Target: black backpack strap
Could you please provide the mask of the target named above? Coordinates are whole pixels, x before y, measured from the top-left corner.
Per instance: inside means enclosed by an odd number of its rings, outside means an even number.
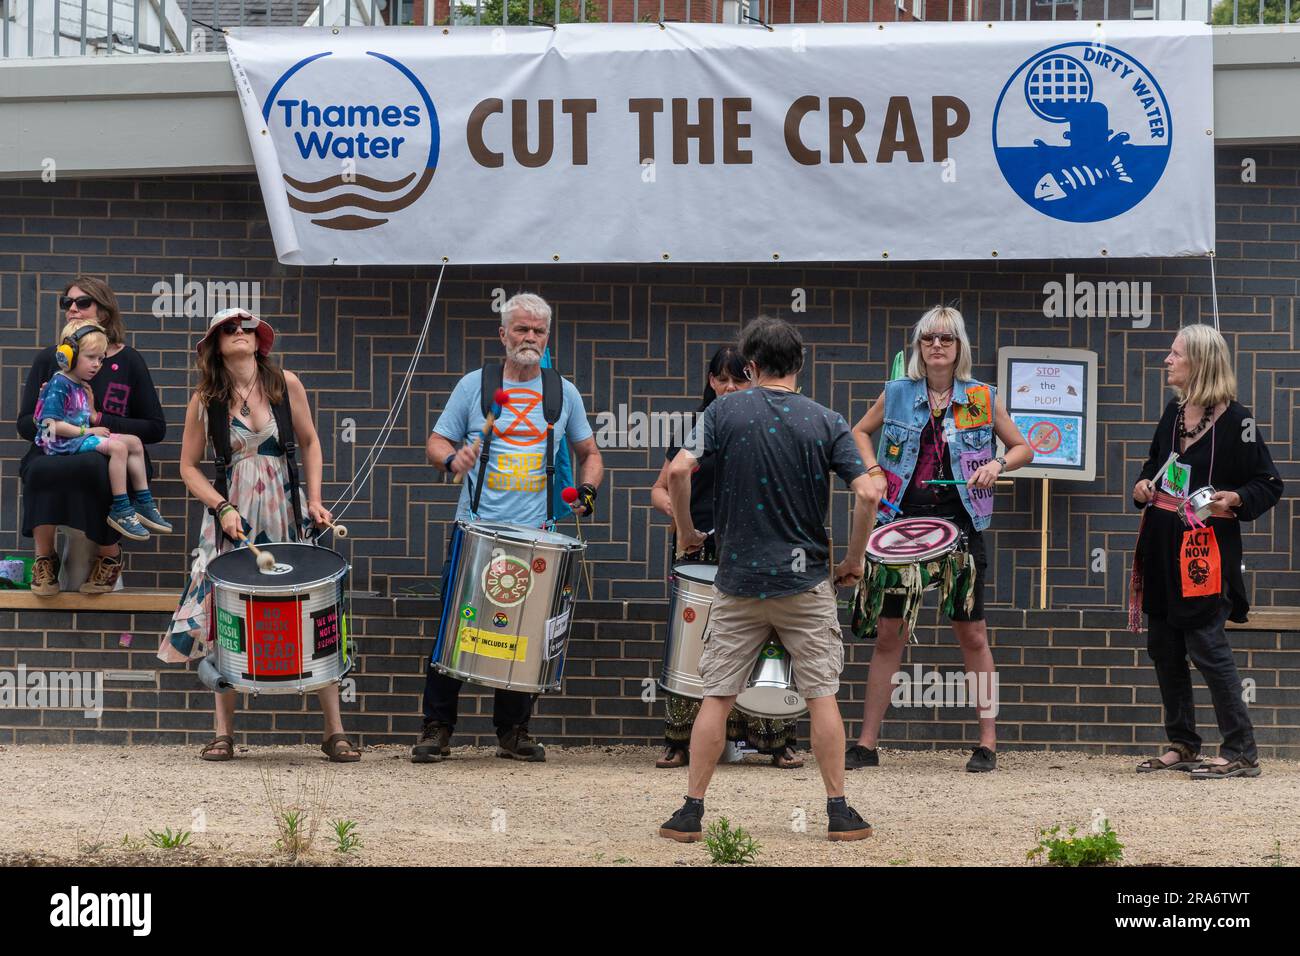
[[[271,403],[271,409],[276,423],[279,436],[279,442],[284,452],[289,483],[289,494],[295,521],[294,531],[297,539],[301,541],[304,524],[299,493],[299,480],[296,457],[296,438],[292,422],[292,410],[286,378],[282,375],[283,400],[279,403]]]
[[[564,396],[562,379],[556,369],[547,367],[541,370],[543,382],[543,407],[546,426],[546,444],[545,463],[546,477],[545,488],[547,508],[547,525],[553,524],[555,508],[553,482],[555,469],[554,462],[554,444],[553,425],[558,421],[563,409]]]
[[[492,365],[481,368],[481,380],[480,403],[482,413],[485,419],[492,411],[496,392],[501,388],[504,380],[504,365]],[[483,443],[480,450],[479,467],[470,510],[471,517],[477,517],[488,464],[492,434],[490,430],[483,438]]]
[[[223,501],[227,499],[229,494],[227,471],[230,466],[232,454],[230,439],[230,426],[229,413],[225,403],[218,399],[213,399],[208,403],[207,410],[208,437],[214,452],[213,463],[214,467],[213,486]],[[214,519],[215,549],[220,554],[223,534],[217,515],[216,509],[208,509]]]

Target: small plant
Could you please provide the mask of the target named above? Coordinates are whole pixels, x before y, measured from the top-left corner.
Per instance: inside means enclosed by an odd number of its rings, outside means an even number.
[[[1040,840],[1038,846],[1028,851],[1026,856],[1027,860],[1042,859],[1044,852],[1047,864],[1061,866],[1099,866],[1117,863],[1123,859],[1123,844],[1118,841],[1117,833],[1111,828],[1108,820],[1103,819],[1101,831],[1076,837],[1077,827],[1069,827],[1065,838],[1059,838],[1060,825],[1039,831]]]
[[[328,803],[333,784],[332,775],[298,776],[295,795],[292,801],[287,801],[268,770],[263,767],[262,774],[267,803],[278,835],[274,848],[294,860],[310,851],[325,808]]]
[[[910,859],[906,858],[888,859],[888,865],[893,866],[905,866],[910,863]]]
[[[727,818],[723,817],[709,825],[703,840],[714,864],[744,864],[754,862],[761,847],[742,827],[732,830]]]
[[[1271,859],[1270,866],[1275,867],[1281,867],[1285,865],[1281,855],[1280,840],[1275,839],[1275,849],[1273,857]]]
[[[342,854],[352,853],[363,846],[362,842],[356,831],[357,825],[354,821],[346,820],[335,820],[330,823],[334,830],[335,852]]]
[[[135,851],[143,850],[146,845],[144,841],[132,838],[129,834],[124,836],[120,845],[124,850]]]
[[[177,849],[191,846],[191,832],[177,830],[174,834],[169,826],[162,832],[151,830],[147,831],[144,842],[148,845],[160,849]]]

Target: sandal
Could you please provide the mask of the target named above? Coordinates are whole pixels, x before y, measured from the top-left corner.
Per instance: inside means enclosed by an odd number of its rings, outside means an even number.
[[[361,752],[350,742],[345,734],[340,733],[332,735],[324,740],[321,745],[321,751],[326,754],[330,762],[358,762],[361,758]]]
[[[1189,774],[1194,779],[1220,779],[1234,777],[1257,777],[1261,775],[1262,771],[1258,763],[1249,763],[1242,757],[1238,757],[1223,764],[1203,763]]]
[[[211,761],[228,761],[234,758],[234,738],[227,735],[222,735],[216,737],[203,746],[200,755],[201,759]]]
[[[1192,748],[1185,744],[1176,742],[1170,744],[1165,753],[1172,752],[1176,753],[1180,759],[1172,763],[1164,763],[1160,757],[1149,758],[1137,766],[1136,772],[1145,773],[1166,770],[1178,770],[1186,772],[1202,765]]]
[[[793,747],[788,745],[780,751],[772,755],[772,765],[781,769],[796,769],[804,767],[804,760],[798,756]]]
[[[662,769],[672,769],[687,766],[689,762],[689,751],[685,748],[668,745],[663,756],[656,761],[656,767]]]

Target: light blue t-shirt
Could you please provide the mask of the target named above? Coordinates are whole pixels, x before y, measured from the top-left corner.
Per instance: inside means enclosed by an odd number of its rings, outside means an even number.
[[[511,397],[494,424],[489,461],[478,516],[481,520],[510,522],[540,529],[546,518],[545,484],[546,421],[544,416],[541,372],[528,382],[504,381],[502,387]],[[480,438],[485,420],[481,406],[481,369],[465,375],[455,387],[433,431],[457,444]],[[570,381],[563,380],[563,408],[554,428],[553,453],[558,455],[564,437],[573,442],[582,442],[593,435],[580,392]],[[464,480],[456,518],[467,520],[479,472],[477,464]],[[554,509],[557,520],[571,513],[561,500]],[[552,489],[557,498],[562,488]]]

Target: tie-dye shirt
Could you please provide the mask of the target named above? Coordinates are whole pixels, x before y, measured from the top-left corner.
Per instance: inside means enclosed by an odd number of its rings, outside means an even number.
[[[101,439],[93,435],[58,437],[48,423],[55,421],[66,422],[75,426],[90,428],[92,409],[90,393],[83,385],[59,371],[43,387],[38,399],[34,416],[38,430],[36,444],[48,454],[59,455],[91,450],[100,443]]]

